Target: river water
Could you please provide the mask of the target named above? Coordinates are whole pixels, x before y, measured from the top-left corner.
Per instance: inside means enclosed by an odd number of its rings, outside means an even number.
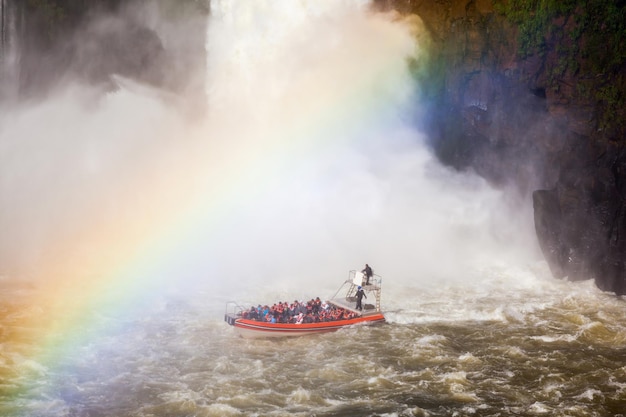
[[[3,374],[20,375],[2,384],[2,415],[47,416],[283,416],[450,416],[454,415],[507,416],[597,416],[622,415],[626,401],[626,334],[624,300],[597,290],[591,282],[573,283],[542,277],[541,268],[533,272],[502,268],[482,271],[481,276],[468,277],[468,281],[434,285],[399,283],[391,277],[383,282],[383,304],[388,322],[382,325],[349,327],[334,333],[279,340],[242,340],[222,319],[221,299],[231,295],[203,293],[185,299],[171,296],[136,317],[100,316],[115,330],[91,335],[86,342],[73,349],[73,356],[57,358],[51,367],[44,353],[39,362],[21,357],[19,352],[37,344],[36,335],[45,331],[34,326],[25,337],[18,317],[45,314],[33,306],[20,305],[19,294],[25,295],[33,289],[16,289],[3,299],[3,335],[19,331],[23,338],[2,346]],[[284,292],[270,291],[245,295],[265,300],[283,299]],[[12,313],[7,317],[7,305],[12,306]]]
[[[364,1],[284,1],[267,2],[213,1],[207,37],[207,120],[189,122],[165,96],[127,83],[96,103],[84,104],[95,96],[65,92],[2,122],[2,250],[12,253],[0,276],[0,415],[13,417],[338,416],[626,416],[626,306],[623,298],[599,291],[590,280],[576,283],[552,279],[534,238],[531,200],[510,190],[496,190],[471,173],[457,173],[437,164],[416,124],[421,111],[414,93],[420,89],[407,70],[407,57],[421,59],[419,22],[369,13]],[[281,340],[246,340],[222,320],[226,304],[230,300],[253,304],[331,297],[353,269],[360,269],[367,261],[382,278],[382,305],[386,324],[346,328],[334,333]]]

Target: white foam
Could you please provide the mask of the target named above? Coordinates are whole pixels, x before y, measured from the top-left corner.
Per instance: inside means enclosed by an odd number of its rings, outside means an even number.
[[[601,391],[596,389],[590,388],[579,395],[574,397],[582,400],[594,401],[598,399],[603,399],[604,395]]]
[[[550,407],[540,402],[536,402],[534,403],[528,407],[528,411],[534,414],[542,414],[540,415],[552,413],[553,409]]]

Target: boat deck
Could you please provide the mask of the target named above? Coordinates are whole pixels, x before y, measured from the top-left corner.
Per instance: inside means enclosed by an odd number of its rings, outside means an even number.
[[[354,307],[356,307],[356,296],[348,296],[344,297],[339,297],[328,300],[327,302],[337,307],[342,308],[357,314],[364,316],[375,314],[379,312],[374,304],[367,303],[368,299],[364,298],[362,301],[363,311],[358,310]],[[376,285],[364,285],[363,288],[366,292],[366,293],[379,291],[380,287]]]

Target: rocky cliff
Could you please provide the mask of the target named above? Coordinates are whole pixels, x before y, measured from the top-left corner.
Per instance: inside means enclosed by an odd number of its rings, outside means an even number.
[[[496,185],[514,185],[534,208],[536,232],[541,247],[554,275],[575,280],[594,278],[599,288],[621,294],[626,293],[626,108],[626,2],[581,1],[491,0],[376,0],[375,7],[419,16],[430,34],[430,46],[427,58],[415,63],[416,76],[428,81],[429,89],[421,92],[428,109],[425,122],[434,150],[442,161],[461,170],[471,168]]]

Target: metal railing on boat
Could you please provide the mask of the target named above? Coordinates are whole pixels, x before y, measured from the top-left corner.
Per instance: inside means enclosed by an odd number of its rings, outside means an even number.
[[[381,311],[381,303],[380,303],[382,283],[382,277],[375,274],[370,278],[370,283],[366,285],[365,278],[362,273],[362,272],[354,270],[349,271],[348,279],[342,284],[334,295],[329,301],[336,306],[349,309],[360,314],[365,314],[358,311],[350,305],[356,301],[356,294],[359,286],[362,287],[367,295],[374,295],[375,304],[373,309],[376,313]],[[341,297],[339,295],[346,286],[345,296]]]
[[[246,309],[235,301],[230,301],[226,303],[226,307],[224,319],[229,325],[234,325],[235,321],[236,320],[241,317],[242,313]]]

